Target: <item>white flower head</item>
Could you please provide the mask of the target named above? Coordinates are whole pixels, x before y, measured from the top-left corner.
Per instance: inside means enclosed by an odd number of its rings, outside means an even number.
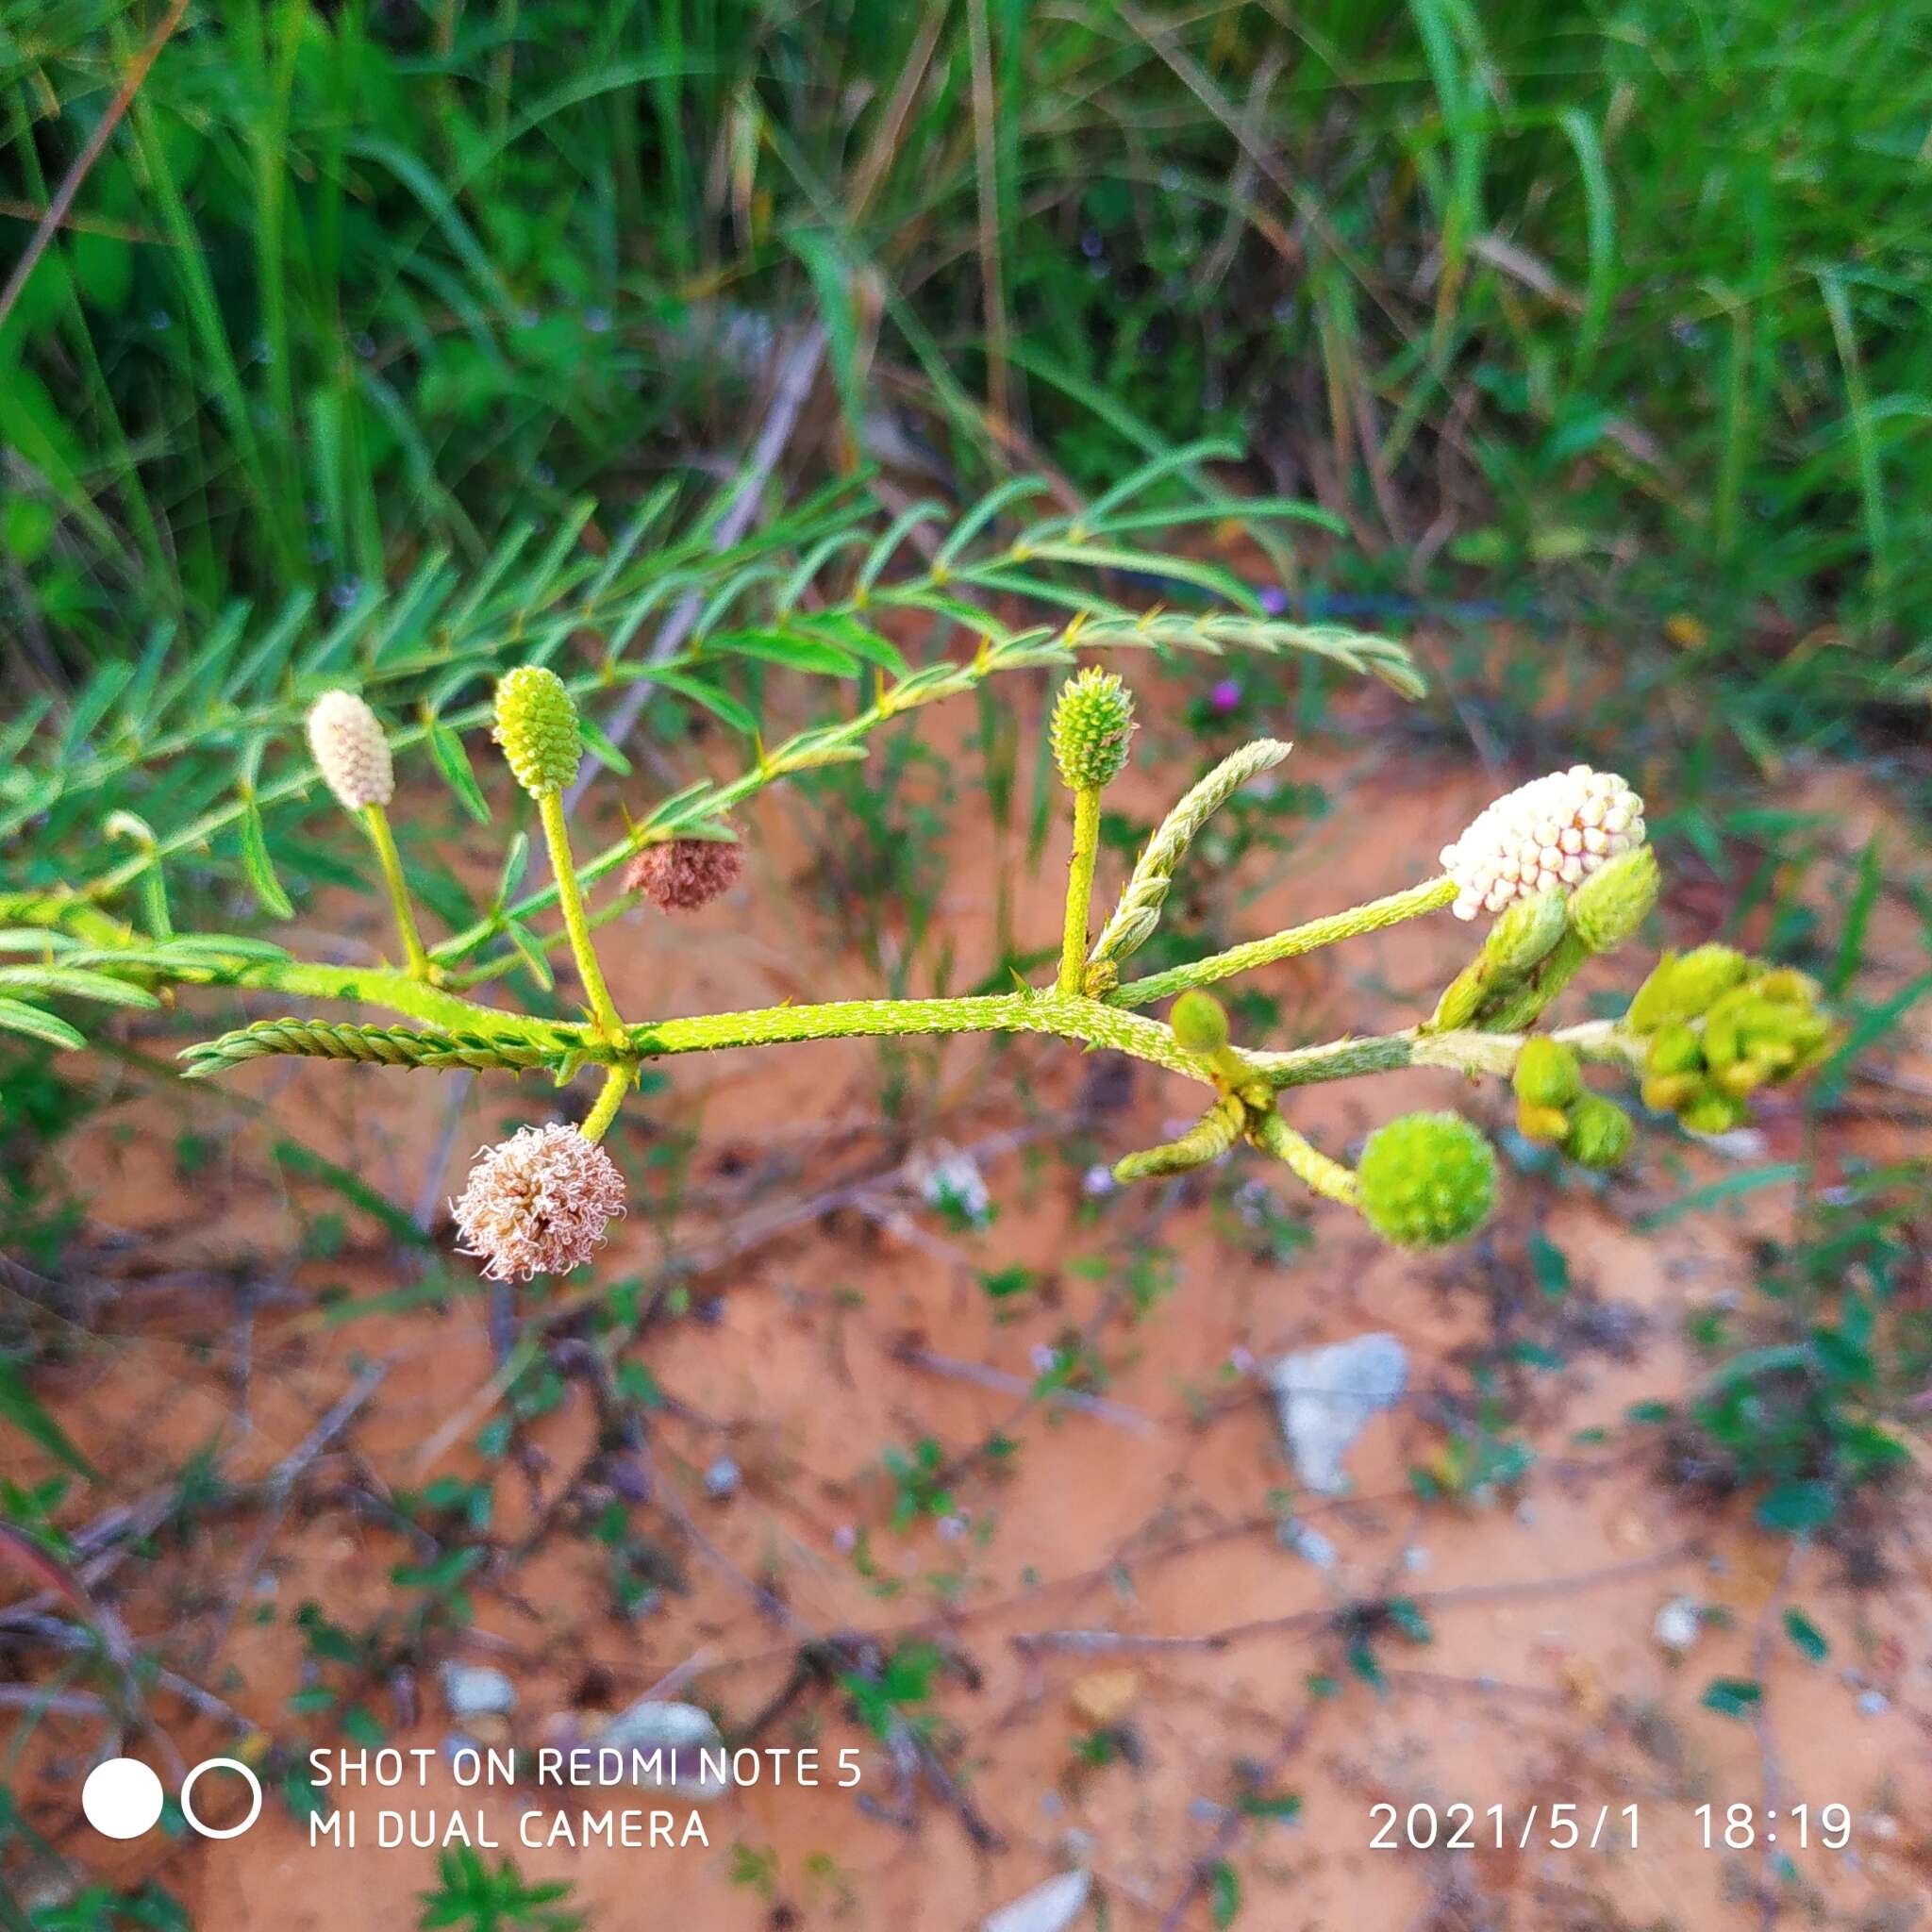
[[[344,809],[355,813],[370,806],[388,806],[393,794],[393,774],[391,749],[379,720],[364,700],[350,691],[336,690],[321,695],[310,708],[307,723],[309,746],[323,779]]]
[[[625,1212],[623,1175],[608,1155],[573,1125],[555,1124],[522,1127],[508,1140],[481,1151],[462,1196],[450,1205],[463,1240],[460,1250],[485,1261],[484,1275],[496,1280],[525,1279],[538,1274],[562,1275],[588,1260],[604,1241],[608,1222]]]
[[[1556,888],[1573,889],[1616,856],[1645,842],[1643,802],[1621,775],[1580,764],[1533,780],[1491,804],[1441,855],[1441,863],[1459,890],[1452,909],[1463,921],[1502,912],[1514,899],[1529,899]]]

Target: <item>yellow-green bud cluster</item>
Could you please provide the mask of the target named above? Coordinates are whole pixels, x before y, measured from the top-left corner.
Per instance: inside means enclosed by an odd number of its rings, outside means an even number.
[[[1567,1043],[1539,1034],[1524,1042],[1511,1078],[1518,1104],[1518,1127],[1526,1139],[1556,1144],[1578,1163],[1594,1168],[1613,1167],[1624,1157],[1633,1137],[1632,1122],[1623,1108],[1585,1089],[1577,1055]]]
[[[1391,1243],[1407,1248],[1429,1248],[1466,1239],[1485,1223],[1494,1203],[1497,1163],[1490,1143],[1474,1126],[1454,1112],[1418,1112],[1391,1121],[1368,1137],[1357,1170],[1360,1211],[1373,1227]]]
[[[1126,762],[1133,726],[1133,699],[1118,675],[1091,666],[1068,680],[1058,694],[1051,723],[1052,749],[1062,782],[1075,791],[1100,789],[1116,777]]]
[[[559,791],[573,781],[581,759],[582,737],[576,708],[566,687],[554,672],[540,666],[523,666],[505,675],[495,689],[493,735],[521,787],[534,798]]]
[[[1837,1037],[1815,982],[1797,971],[1770,967],[1725,947],[1708,944],[1680,957],[1667,955],[1634,998],[1624,1024],[1647,1041],[1641,1093],[1647,1107],[1673,1113],[1692,1132],[1716,1133],[1737,1126],[1748,1117],[1748,1096],[1763,1085],[1782,1085],[1815,1068],[1832,1052]]]

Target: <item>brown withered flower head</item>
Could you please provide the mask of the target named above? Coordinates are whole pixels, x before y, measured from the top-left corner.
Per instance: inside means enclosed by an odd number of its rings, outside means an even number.
[[[459,1251],[483,1259],[485,1276],[497,1280],[525,1279],[539,1274],[563,1275],[589,1259],[604,1241],[608,1222],[625,1212],[623,1175],[608,1155],[573,1125],[555,1124],[520,1128],[510,1139],[480,1152],[462,1196],[450,1205],[462,1239]]]
[[[622,881],[626,891],[639,892],[662,912],[696,911],[732,888],[742,871],[742,854],[739,844],[705,839],[677,838],[647,845],[630,860]]]

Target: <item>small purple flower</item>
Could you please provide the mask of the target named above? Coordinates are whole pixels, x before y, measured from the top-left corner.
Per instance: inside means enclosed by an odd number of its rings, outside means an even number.
[[[1238,680],[1231,678],[1219,680],[1212,688],[1209,694],[1209,704],[1215,714],[1225,716],[1239,708],[1242,696],[1242,687]]]
[[[1289,600],[1287,592],[1278,587],[1271,586],[1260,591],[1258,600],[1264,611],[1270,616],[1278,617],[1285,614],[1289,608]]]

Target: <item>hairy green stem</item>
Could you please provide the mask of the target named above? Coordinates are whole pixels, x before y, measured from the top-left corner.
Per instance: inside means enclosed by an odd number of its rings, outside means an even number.
[[[608,1068],[598,1098],[580,1129],[585,1138],[593,1142],[600,1141],[615,1119],[623,1100],[632,1082],[635,1065],[628,1063],[619,1063]]]
[[[1074,841],[1064,915],[1062,945],[1057,983],[1058,993],[1072,996],[1079,991],[1088,944],[1091,897],[1097,857],[1101,794],[1098,787],[1082,787],[1074,793]]]
[[[1457,895],[1456,882],[1445,876],[1421,883],[1405,891],[1169,970],[1122,984],[1106,996],[1111,1005],[1129,1007],[1147,1005],[1191,987],[1205,986],[1244,971],[1374,931],[1449,906]]]
[[[791,1006],[670,1020],[628,1028],[627,1048],[641,1058],[839,1038],[1010,1032],[1051,1034],[1123,1052],[1208,1084],[1210,1077],[1164,1025],[1080,996],[1041,991],[954,998],[862,1000]]]
[[[1285,1163],[1312,1191],[1321,1196],[1354,1208],[1359,1204],[1360,1185],[1353,1170],[1324,1155],[1293,1129],[1275,1112],[1270,1111],[1253,1120],[1248,1132],[1252,1144]]]
[[[552,791],[541,794],[538,804],[561,910],[573,953],[597,1031],[614,1044],[623,1039],[624,1027],[605,981],[591,935],[583,893],[573,862],[561,793]]]
[[[410,975],[421,980],[431,980],[436,974],[421,938],[394,839],[384,806],[373,803],[364,808],[361,814],[378,859]]]

